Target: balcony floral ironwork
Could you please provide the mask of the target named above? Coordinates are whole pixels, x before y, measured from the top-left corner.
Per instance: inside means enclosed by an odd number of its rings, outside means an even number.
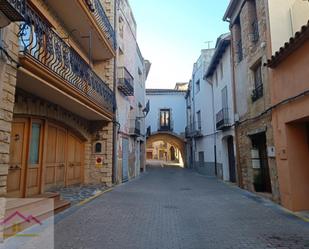
[[[196,137],[196,138],[201,137],[203,136],[201,128],[201,123],[199,122],[193,122],[189,124],[185,129],[185,135],[187,138]]]
[[[255,87],[257,88],[253,89],[251,97],[252,98],[252,102],[254,102],[261,98],[263,95],[263,84],[261,84],[257,86]]]
[[[118,67],[117,73],[118,75],[118,89],[126,96],[133,96],[134,94],[134,79],[133,77],[126,68],[127,67]]]
[[[100,0],[85,0],[86,3],[90,11],[95,18],[101,28],[105,33],[110,43],[113,47],[115,50],[116,48],[116,37],[115,32],[109,20],[101,3],[100,4]]]
[[[106,109],[111,112],[114,110],[114,94],[105,82],[92,70],[87,62],[72,48],[45,22],[41,18],[35,11],[28,7],[26,10],[25,22],[20,25],[19,36],[21,48],[21,52],[25,55],[29,56],[37,61],[53,73],[59,76],[79,93],[98,105]]]
[[[9,20],[14,21],[24,21],[24,18],[26,10],[26,0],[0,0],[0,10],[6,15]]]
[[[231,126],[229,116],[229,109],[227,108],[222,108],[216,115],[216,126],[217,130],[222,130],[227,128]]]
[[[141,132],[141,120],[138,118],[134,118],[136,119],[130,119],[130,123],[129,132],[131,136],[137,136],[137,137],[142,135]]]

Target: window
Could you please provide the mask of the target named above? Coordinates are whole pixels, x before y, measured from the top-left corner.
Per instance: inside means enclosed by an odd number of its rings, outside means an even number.
[[[227,109],[228,107],[228,99],[227,86],[226,86],[221,90],[222,102],[222,107],[223,109]]]
[[[201,111],[198,111],[197,114],[197,126],[198,130],[201,130]]]
[[[253,68],[254,84],[254,89],[252,93],[252,100],[253,102],[262,97],[263,95],[263,89],[262,72],[262,65],[260,61],[254,69]]]
[[[200,81],[199,79],[196,83],[196,92],[197,94],[200,90]]]
[[[216,70],[215,75],[215,82],[217,88],[218,85],[218,75]]]
[[[160,130],[170,130],[170,110],[168,109],[161,109],[160,112]]]
[[[102,153],[102,144],[99,142],[95,144],[95,153]]]
[[[220,66],[220,76],[222,80],[223,77],[223,64],[221,61]]]
[[[256,0],[252,0],[248,2],[249,6],[248,5],[250,15],[251,31],[250,38],[253,43],[256,43],[259,39],[259,33],[258,22],[257,11],[256,4]]]
[[[119,34],[121,38],[123,38],[124,32],[124,21],[122,17],[119,17]]]
[[[235,22],[235,45],[236,49],[235,50],[237,54],[237,58],[238,62],[242,61],[243,57],[242,37],[242,30],[239,16],[238,18]]]
[[[33,123],[32,126],[31,131],[30,150],[30,156],[29,160],[31,165],[34,165],[39,163],[40,142],[41,124],[37,123]]]

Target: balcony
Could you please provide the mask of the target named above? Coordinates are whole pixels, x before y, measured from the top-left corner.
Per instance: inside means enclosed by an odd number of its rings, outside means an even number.
[[[254,102],[261,98],[263,95],[263,84],[261,84],[255,88],[252,92],[251,99],[252,97],[252,102]]]
[[[202,137],[203,135],[201,131],[201,124],[197,122],[194,122],[190,124],[185,128],[185,134],[186,138],[190,138],[195,137],[195,138]]]
[[[126,96],[134,96],[134,79],[133,77],[125,67],[119,67],[117,71],[118,73],[118,89]]]
[[[229,116],[229,109],[227,108],[222,108],[216,115],[216,129],[219,130],[223,130],[231,126]]]
[[[14,22],[17,21],[24,21],[24,19],[26,8],[26,0],[0,0],[0,9],[10,21]]]
[[[66,108],[70,107],[70,110],[90,120],[109,120],[113,117],[114,103],[114,94],[107,84],[91,69],[88,63],[84,61],[78,53],[73,49],[46,23],[41,18],[37,13],[28,7],[26,17],[27,23],[20,25],[19,36],[21,49],[20,58],[21,67],[18,71],[18,86],[23,89]]]
[[[137,137],[142,135],[141,132],[141,122],[140,120],[136,118],[137,119],[130,119],[130,123],[129,134],[132,136],[137,136]]]
[[[92,54],[88,55],[95,61],[101,61],[113,58],[115,55],[116,41],[115,32],[99,0],[47,0],[45,1],[63,22],[69,31],[69,37],[78,42],[85,52],[89,53],[90,49]]]

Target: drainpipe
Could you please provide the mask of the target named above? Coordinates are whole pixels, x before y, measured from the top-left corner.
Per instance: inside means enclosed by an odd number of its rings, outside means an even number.
[[[231,60],[232,80],[233,97],[234,113],[234,117],[237,112],[236,95],[236,85],[235,70],[234,63],[235,59],[234,54],[235,52],[234,41],[233,33],[230,27],[231,33]],[[243,188],[243,182],[240,165],[240,153],[238,137],[238,122],[233,121],[235,122],[235,126],[234,130],[235,134],[236,154],[237,170],[237,178],[238,186],[242,188]],[[230,24],[231,25],[230,21],[228,21]]]
[[[195,127],[195,76],[195,71],[192,75],[192,116],[192,124],[191,123],[190,126],[192,125],[192,129],[194,125]],[[193,167],[195,170],[195,162],[196,150],[195,152],[196,146],[196,142],[194,136],[192,138],[192,149],[193,153],[192,158]],[[195,70],[195,67],[194,68]]]
[[[214,154],[215,170],[215,176],[219,175],[218,174],[217,169],[217,156],[216,151],[217,153],[216,137],[216,133],[215,116],[214,99],[214,90],[213,83],[211,84],[212,94],[212,103],[213,119],[213,127],[214,143]]]
[[[116,79],[117,73],[116,75],[117,65],[117,46],[116,47],[116,55],[114,59],[114,68],[113,77],[114,75],[113,83],[114,101],[114,112],[115,114],[113,120],[113,154],[112,163],[113,167],[112,174],[112,180],[113,184],[116,184],[117,180],[117,134],[118,136],[117,126],[118,122],[117,121],[117,109],[116,90],[117,89],[116,86],[117,82]],[[117,0],[115,0],[114,3],[114,25],[115,39],[117,38],[116,34],[117,18]],[[116,43],[117,44],[117,40]]]

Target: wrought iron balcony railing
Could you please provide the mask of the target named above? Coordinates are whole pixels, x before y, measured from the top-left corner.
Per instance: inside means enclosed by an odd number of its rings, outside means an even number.
[[[229,110],[228,108],[222,108],[216,115],[216,126],[217,130],[222,130],[228,127],[230,127]]]
[[[130,119],[130,124],[129,131],[130,135],[135,136],[141,136],[141,120],[136,118],[137,119]]]
[[[109,41],[114,49],[116,49],[116,39],[115,32],[107,16],[103,7],[100,2],[100,0],[85,0],[86,4],[87,4],[89,9],[97,21],[102,30],[104,31]]]
[[[252,93],[251,97],[253,102],[254,102],[259,99],[263,96],[263,84],[261,84],[255,88],[252,92]]]
[[[9,20],[14,21],[24,21],[24,18],[26,10],[26,0],[0,0],[0,10],[6,15]]]
[[[124,95],[129,96],[133,96],[134,94],[134,79],[133,77],[126,68],[127,67],[118,67],[117,73],[118,75],[118,88]]]
[[[105,108],[110,111],[113,111],[114,105],[114,94],[105,82],[92,70],[87,62],[72,48],[54,31],[50,27],[47,23],[43,21],[37,13],[28,7],[25,16],[26,22],[20,25],[19,35],[21,48],[21,51],[24,55],[29,56],[37,61],[53,73],[60,77],[72,87],[80,94],[86,97],[101,107]]]
[[[192,122],[194,123],[190,123],[185,129],[185,135],[187,138],[194,137],[199,137],[203,136],[201,129],[201,123],[197,122]]]

